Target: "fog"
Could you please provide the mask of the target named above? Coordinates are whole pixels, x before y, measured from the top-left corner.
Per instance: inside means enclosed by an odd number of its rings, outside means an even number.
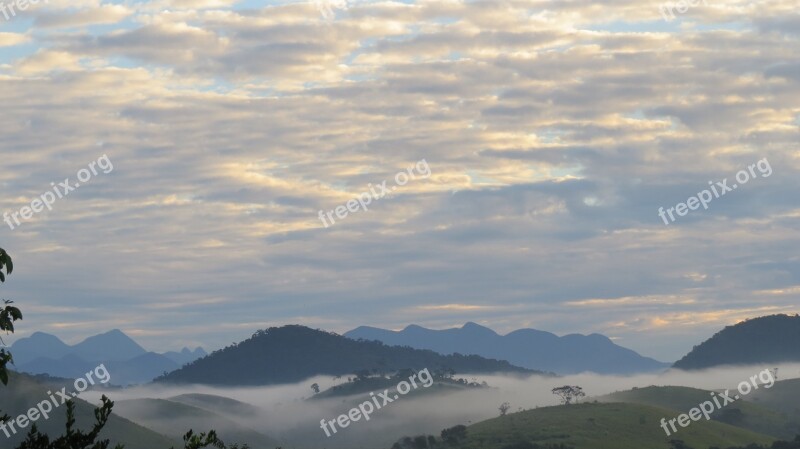
[[[310,385],[317,382],[323,391],[335,384],[331,377],[315,377],[296,384],[253,388],[221,388],[197,385],[174,387],[150,385],[105,392],[118,404],[122,416],[136,421],[136,414],[147,412],[126,405],[125,400],[146,398],[165,399],[184,394],[197,393],[227,397],[258,407],[258,412],[239,412],[204,406],[227,419],[193,421],[181,416],[147,416],[148,420],[159,419],[159,427],[186,430],[190,427],[197,431],[215,428],[223,435],[231,421],[280,441],[284,447],[327,448],[389,447],[401,437],[423,434],[439,435],[442,429],[459,424],[467,425],[498,416],[498,406],[504,402],[510,402],[510,412],[559,404],[559,399],[550,392],[552,388],[564,385],[580,385],[588,396],[581,401],[591,401],[600,396],[637,387],[674,385],[713,390],[735,389],[738,384],[768,369],[779,368],[778,381],[800,377],[800,364],[777,364],[745,367],[733,367],[689,372],[673,370],[664,373],[627,376],[606,376],[589,373],[558,377],[456,374],[470,381],[487,382],[490,387],[432,394],[409,394],[373,412],[369,420],[360,419],[328,437],[320,426],[320,420],[332,421],[359,404],[370,400],[369,393],[337,398],[308,400],[313,395]],[[92,402],[99,402],[100,391],[85,392],[82,398]],[[758,381],[763,387],[765,378]]]

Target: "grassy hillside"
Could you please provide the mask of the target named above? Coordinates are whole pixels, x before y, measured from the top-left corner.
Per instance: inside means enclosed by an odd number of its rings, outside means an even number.
[[[221,396],[206,394],[184,394],[168,398],[169,401],[176,402],[214,412],[237,416],[251,416],[260,412],[259,408],[252,405],[229,398]]]
[[[677,434],[667,437],[659,425],[661,418],[671,416],[674,411],[638,404],[614,403],[588,403],[566,406],[547,407],[516,413],[475,424],[468,428],[467,439],[455,446],[459,449],[502,449],[508,446],[525,442],[543,444],[562,444],[577,449],[669,449],[668,439],[675,438],[683,440],[692,448],[705,449],[711,446],[726,447],[751,443],[771,443],[774,438],[714,421],[693,422],[689,427],[679,429]]]
[[[770,389],[760,389],[747,396],[747,400],[759,405],[779,412],[792,422],[796,423],[800,427],[800,379],[789,379],[791,380],[779,381]],[[800,435],[800,429],[796,432]]]
[[[269,449],[281,446],[276,441],[254,430],[250,429],[214,412],[182,403],[159,399],[135,399],[116,402],[115,412],[133,421],[137,422],[173,438],[179,438],[190,428],[198,431],[214,429],[222,440],[227,443],[238,443],[247,444],[254,449]]]
[[[53,386],[44,384],[25,374],[12,373],[11,379],[7,387],[0,386],[0,409],[13,418],[28,411],[32,407],[48,398],[47,390],[59,390],[63,386],[71,386],[71,381]],[[172,439],[136,424],[128,420],[112,414],[106,426],[100,434],[100,439],[110,439],[112,448],[118,443],[124,444],[126,449],[168,449],[172,447],[183,447],[180,438]],[[52,412],[48,420],[39,419],[36,424],[41,432],[56,437],[64,433],[66,418],[66,405],[62,405]],[[82,400],[76,399],[76,417],[77,427],[83,430],[88,430],[95,421],[94,414],[94,406]],[[24,435],[18,434],[7,440],[4,434],[0,434],[1,448],[15,447],[20,441],[24,439]],[[113,401],[113,392],[108,394]],[[30,425],[24,431],[30,430]]]
[[[799,432],[798,421],[789,419],[786,414],[767,407],[760,406],[756,403],[739,400],[712,414],[712,420],[719,421],[756,432],[784,439],[792,439]],[[651,386],[612,394],[597,399],[602,402],[622,402],[642,404],[675,410],[669,418],[688,412],[699,404],[712,398],[709,391],[685,387],[670,386],[664,387]],[[774,385],[772,389],[781,389],[779,383]]]

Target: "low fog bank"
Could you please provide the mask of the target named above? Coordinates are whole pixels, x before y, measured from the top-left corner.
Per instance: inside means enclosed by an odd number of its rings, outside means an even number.
[[[498,416],[498,408],[504,401],[511,404],[510,412],[559,404],[558,398],[551,393],[552,388],[564,385],[580,385],[588,396],[585,400],[636,387],[659,386],[684,386],[712,390],[730,389],[767,369],[779,368],[778,381],[800,377],[800,364],[774,364],[745,367],[731,367],[691,372],[672,370],[663,373],[620,376],[597,375],[589,373],[559,377],[487,375],[455,375],[476,382],[486,381],[491,388],[473,389],[425,394],[422,385],[418,390],[374,411],[368,421],[361,419],[327,437],[320,425],[320,420],[332,421],[371,398],[369,393],[321,400],[308,400],[312,395],[311,384],[316,383],[324,390],[345,380],[334,381],[329,377],[316,377],[297,384],[254,388],[220,388],[196,385],[178,387],[155,385],[135,387],[109,393],[115,401],[148,398],[166,399],[183,394],[206,394],[230,398],[258,407],[257,413],[234,413],[211,406],[203,407],[233,421],[284,443],[283,447],[320,448],[388,448],[401,437],[423,434],[439,435],[442,429],[459,424],[467,425]],[[192,423],[182,416],[161,416],[162,426],[197,430],[215,428],[215,422]],[[100,392],[86,392],[83,399],[99,401]]]

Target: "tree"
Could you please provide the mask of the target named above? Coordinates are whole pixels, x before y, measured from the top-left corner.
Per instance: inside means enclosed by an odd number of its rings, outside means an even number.
[[[692,449],[691,447],[685,444],[682,440],[673,439],[669,441],[670,447],[670,449]]]
[[[11,306],[12,302],[4,299],[3,302],[5,306],[0,312],[0,331],[4,331],[8,334],[14,332],[13,322],[22,319],[22,313],[15,307]],[[0,383],[7,386],[8,380],[8,376],[7,365],[14,362],[12,356],[4,347],[0,349]],[[10,275],[13,271],[13,263],[11,258],[4,249],[0,248],[0,283],[4,283],[6,275]],[[0,409],[0,421],[6,421],[11,418],[3,414]],[[0,342],[2,338],[0,335]]]
[[[500,416],[505,416],[508,411],[511,407],[509,403],[507,402],[503,402],[498,409],[500,412]]]
[[[420,435],[415,437],[414,436],[412,448],[415,449],[428,449],[428,440],[426,436],[424,435]]]
[[[458,425],[441,431],[441,439],[446,443],[451,445],[455,445],[467,438],[467,427],[463,425]]]
[[[567,385],[551,389],[552,393],[560,397],[562,404],[566,405],[570,405],[572,403],[573,399],[577,400],[578,398],[586,396],[582,389],[582,387],[578,386],[572,386]]]
[[[318,384],[317,383],[313,383],[311,386],[312,391],[313,389],[314,394],[319,394],[320,392],[320,388]]]
[[[0,331],[5,331],[6,334],[14,332],[14,322],[22,319],[22,314],[18,308],[11,306],[13,302],[3,299],[4,308],[0,309]],[[11,353],[4,348],[0,348],[0,381],[3,385],[7,385],[8,381],[8,376],[7,365],[14,362]],[[13,271],[13,263],[11,258],[4,249],[0,248],[0,283],[5,283],[6,275],[10,275]],[[0,335],[0,342],[2,338]]]
[[[66,401],[67,411],[66,433],[51,442],[49,437],[38,432],[36,424],[33,425],[26,438],[16,449],[56,449],[67,448],[90,449],[107,449],[110,444],[109,440],[95,441],[108,420],[114,404],[103,394],[102,399],[102,405],[95,410],[96,421],[93,425],[92,430],[86,433],[80,430],[74,429],[75,422],[74,413],[75,404],[73,400]],[[123,445],[117,445],[114,449],[123,449]]]

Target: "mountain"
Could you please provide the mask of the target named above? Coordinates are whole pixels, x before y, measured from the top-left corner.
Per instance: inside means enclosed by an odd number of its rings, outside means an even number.
[[[381,343],[356,341],[339,335],[296,325],[290,325],[256,332],[250,339],[218,351],[157,379],[156,382],[184,384],[189,383],[216,385],[265,385],[298,382],[317,375],[347,375],[362,370],[391,372],[403,369],[452,369],[458,372],[482,373],[499,372],[534,373],[532,371],[514,366],[505,361],[489,360],[481,357],[457,355],[444,356],[431,351],[386,346]]]
[[[726,327],[698,346],[694,347],[688,354],[674,364],[675,369],[694,370],[724,365],[753,365],[757,364],[800,361],[800,347],[797,343],[800,339],[800,315],[772,315],[744,321],[735,325]]]
[[[179,352],[172,351],[163,353],[163,355],[174,362],[179,366],[182,366],[193,361],[208,355],[205,350],[199,347],[192,351],[185,347]]]
[[[87,361],[74,354],[70,354],[59,359],[39,358],[27,363],[14,366],[18,371],[33,374],[47,374],[55,377],[68,378],[79,378],[102,363],[105,365],[111,376],[111,383],[115,385],[126,385],[146,383],[165,372],[173,371],[181,366],[163,355],[147,352],[141,355],[125,361]]]
[[[63,342],[58,337],[42,332],[35,332],[29,337],[18,340],[11,347],[14,354],[14,362],[19,365],[27,363],[35,359],[40,358],[59,359],[67,355],[71,352],[71,347]]]
[[[172,371],[207,354],[201,347],[191,351],[186,347],[180,352],[170,352],[163,354],[148,352],[122,331],[116,329],[108,332],[90,337],[73,346],[68,345],[55,336],[37,331],[29,337],[18,340],[10,347],[14,357],[14,370],[32,374],[48,374],[55,377],[70,378],[80,377],[100,364],[105,364],[111,375],[113,384],[124,385],[145,383],[166,372]]]
[[[145,354],[148,352],[120,330],[115,329],[108,332],[90,337],[72,347],[72,352],[78,356],[86,360],[109,361],[125,361]]]
[[[602,374],[627,374],[658,371],[668,368],[668,364],[657,361],[615,344],[605,336],[598,334],[585,335],[573,334],[560,337],[548,332],[531,329],[521,329],[502,336],[490,329],[471,322],[458,329],[430,330],[413,324],[400,331],[393,331],[363,326],[343,334],[349,338],[356,340],[378,341],[390,345],[432,350],[442,354],[471,354],[494,359],[505,360],[514,365],[532,369],[554,372],[558,374],[571,374],[589,371]]]
[[[30,408],[48,397],[48,391],[56,391],[65,386],[71,388],[70,381],[41,382],[28,375],[12,372],[8,387],[0,386],[0,402],[3,412],[14,418],[27,413]],[[106,426],[100,434],[101,439],[110,439],[112,448],[117,443],[124,443],[126,449],[168,449],[172,447],[184,447],[178,443],[181,438],[171,439],[116,415],[116,406]],[[66,416],[66,405],[61,405],[50,413],[49,419],[39,419],[36,424],[40,431],[53,437],[63,434],[65,430]],[[75,417],[77,428],[86,429],[95,421],[93,405],[77,397],[75,401],[76,407]],[[23,440],[25,435],[18,433],[8,438],[0,432],[0,438],[3,442],[0,448],[15,447]],[[27,426],[25,433],[31,428]]]

